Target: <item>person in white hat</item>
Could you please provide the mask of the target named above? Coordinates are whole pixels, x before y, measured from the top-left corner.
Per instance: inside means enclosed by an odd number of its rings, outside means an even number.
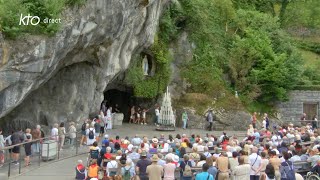
[[[165,169],[161,166],[157,164],[157,163],[159,159],[157,154],[154,154],[151,159],[152,163],[151,165],[147,166],[146,172],[150,180],[159,180],[163,179],[161,178],[163,174],[164,170]]]

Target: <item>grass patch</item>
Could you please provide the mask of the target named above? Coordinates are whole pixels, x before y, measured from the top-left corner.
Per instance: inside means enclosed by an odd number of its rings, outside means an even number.
[[[196,114],[201,115],[202,115],[210,108],[222,108],[226,111],[235,110],[244,110],[244,109],[241,102],[239,98],[235,98],[235,96],[230,93],[226,92],[228,93],[222,93],[219,98],[215,98],[206,94],[202,93],[188,93],[181,97],[178,102],[175,102],[175,106],[182,108],[183,107],[192,107],[196,110]]]
[[[316,53],[309,51],[301,49],[299,49],[299,53],[300,52],[303,59],[304,65],[304,67],[309,67],[314,68],[319,66],[320,59],[320,55],[319,55]]]
[[[196,112],[196,114],[201,115],[211,106],[213,105],[213,99],[208,96],[208,95],[200,93],[188,93],[184,95],[184,96],[180,98],[178,102],[175,101],[175,106],[182,108],[183,107],[191,107],[195,108]]]

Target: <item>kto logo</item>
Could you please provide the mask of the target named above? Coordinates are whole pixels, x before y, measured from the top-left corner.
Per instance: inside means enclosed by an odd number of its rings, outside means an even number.
[[[29,13],[27,16],[23,16],[23,14],[20,15],[20,20],[19,25],[30,25],[28,24],[34,25],[34,26],[39,24],[41,20],[40,21],[40,17],[36,16],[31,16]]]

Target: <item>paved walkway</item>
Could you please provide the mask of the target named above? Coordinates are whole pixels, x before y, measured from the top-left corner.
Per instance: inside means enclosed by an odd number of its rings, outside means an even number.
[[[58,161],[41,162],[41,167],[37,163],[39,162],[38,158],[34,157],[32,166],[26,168],[22,168],[22,173],[19,177],[18,172],[18,167],[12,166],[12,175],[9,179],[26,180],[69,180],[74,179],[75,173],[74,168],[76,164],[78,159],[82,159],[85,164],[87,155],[81,155],[74,157],[70,156],[75,156],[75,151],[70,149],[64,149],[62,152],[62,157],[66,158],[66,159]],[[167,132],[161,131],[155,131],[155,126],[147,125],[125,124],[122,126],[116,127],[106,133],[113,137],[117,135],[121,138],[127,136],[132,137],[136,134],[140,136],[146,136],[150,138],[154,136],[158,136],[163,133],[167,138],[170,133],[174,136],[179,133],[180,135],[185,134],[189,135],[192,134],[199,134],[203,136],[207,133],[217,135],[215,136],[219,136],[223,133],[220,131],[215,131],[211,132],[200,129],[190,129],[184,130],[181,128],[176,128],[176,131],[171,131]],[[237,131],[226,131],[228,135],[238,134],[242,134],[245,132]],[[78,151],[84,153],[88,148],[83,146]],[[0,170],[0,173],[7,173],[7,168]]]
[[[78,159],[80,159],[85,160],[87,156],[85,155],[80,155],[80,156],[69,158],[64,160],[51,163],[50,164],[46,164],[37,169],[32,170],[20,176],[11,178],[9,179],[22,180],[69,180],[74,179],[75,175],[74,167],[76,166]]]

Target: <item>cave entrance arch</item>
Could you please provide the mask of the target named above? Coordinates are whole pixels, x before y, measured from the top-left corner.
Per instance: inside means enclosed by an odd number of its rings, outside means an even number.
[[[110,106],[114,108],[117,103],[119,108],[120,112],[124,114],[124,118],[123,122],[129,122],[130,114],[130,108],[135,102],[134,96],[133,93],[133,89],[129,87],[125,87],[127,88],[111,88],[107,89],[104,93],[104,100],[108,108]]]

